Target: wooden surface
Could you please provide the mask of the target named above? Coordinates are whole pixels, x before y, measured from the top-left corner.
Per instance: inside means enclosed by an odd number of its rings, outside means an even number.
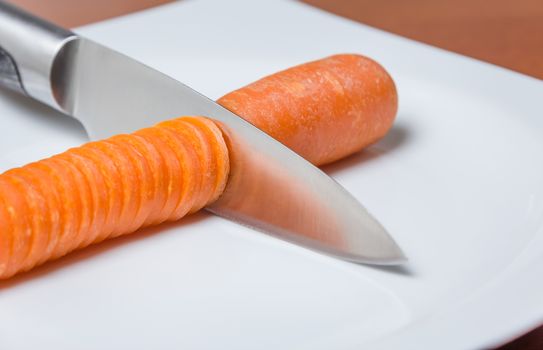
[[[173,0],[7,0],[7,1],[27,10],[63,27],[70,28],[92,23],[102,20],[119,16],[125,14],[142,10],[155,6],[170,2]]]
[[[305,2],[333,13],[410,38],[511,69],[543,80],[543,0],[347,0],[305,0]],[[169,0],[8,0],[61,26],[72,27],[87,24],[169,2]],[[499,348],[501,350],[543,350],[543,326]]]
[[[543,0],[380,0],[305,0],[304,2],[354,20],[436,46],[499,65],[543,80]]]

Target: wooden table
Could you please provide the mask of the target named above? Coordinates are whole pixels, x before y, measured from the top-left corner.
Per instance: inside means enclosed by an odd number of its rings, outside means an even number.
[[[517,71],[543,80],[543,4],[542,0],[412,0],[304,0],[307,3],[348,18],[407,37]],[[73,27],[87,24],[169,2],[170,0],[7,0],[64,27]],[[501,350],[526,349],[530,350],[543,349],[543,325],[525,335],[499,348]]]

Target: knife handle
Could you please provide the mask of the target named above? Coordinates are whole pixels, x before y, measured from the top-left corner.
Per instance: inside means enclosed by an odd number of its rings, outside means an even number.
[[[59,109],[54,93],[54,88],[51,82],[51,71],[56,60],[66,43],[76,37],[74,33],[30,14],[4,1],[0,0],[0,85],[24,94]]]

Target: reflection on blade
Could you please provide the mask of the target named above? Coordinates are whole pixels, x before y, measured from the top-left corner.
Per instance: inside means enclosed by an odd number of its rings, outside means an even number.
[[[315,241],[341,249],[347,245],[338,229],[338,222],[323,203],[298,177],[294,178],[278,164],[268,157],[250,152],[242,152],[249,146],[240,141],[230,149],[239,150],[232,155],[232,171],[230,175],[227,189],[218,202],[211,209],[222,215],[243,218],[243,222],[247,225],[266,230],[275,230],[286,238],[294,239],[298,236],[308,241]],[[238,196],[241,188],[245,196]]]
[[[359,262],[382,264],[395,264],[405,261],[402,252],[383,228],[351,195],[324,173],[268,135],[219,105],[179,82],[128,57],[86,39],[78,38],[65,44],[51,73],[51,79],[55,97],[66,113],[74,116],[82,122],[92,138],[103,138],[115,134],[129,132],[151,125],[163,120],[184,115],[207,116],[220,122],[229,139],[232,161],[230,178],[225,193],[209,210],[240,223],[259,229],[268,233],[342,258]]]
[[[218,214],[279,237],[351,261],[376,264],[398,264],[406,260],[402,252],[380,224],[368,214],[366,210],[340,186],[317,169],[303,170],[309,164],[298,156],[289,155],[279,161],[269,154],[274,147],[271,143],[265,152],[256,152],[254,143],[248,143],[239,131],[228,133],[231,152],[231,173],[226,191],[209,210]],[[297,167],[302,173],[296,173]],[[228,130],[227,126],[223,125],[223,129]]]

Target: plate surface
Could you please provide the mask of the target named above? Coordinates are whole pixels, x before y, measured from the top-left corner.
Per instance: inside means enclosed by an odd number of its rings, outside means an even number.
[[[197,214],[181,222],[150,229],[78,252],[0,285],[0,342],[2,349],[138,349],[161,348],[211,349],[357,349],[364,345],[370,349],[477,348],[495,345],[543,321],[543,106],[543,82],[496,67],[408,40],[292,2],[202,1],[176,3],[78,29],[79,33],[132,56],[180,80],[214,99],[264,75],[296,64],[337,53],[352,52],[368,55],[383,64],[396,80],[401,100],[397,123],[386,138],[369,149],[324,169],[359,199],[388,228],[411,260],[401,269],[368,267],[336,260],[275,239],[205,213]],[[63,151],[87,140],[78,122],[21,97],[2,91],[0,98],[0,171]]]

